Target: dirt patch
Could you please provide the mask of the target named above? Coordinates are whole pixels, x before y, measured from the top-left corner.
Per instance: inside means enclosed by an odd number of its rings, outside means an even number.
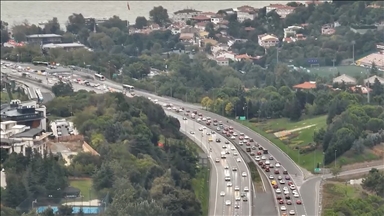
[[[356,163],[353,164],[347,165],[342,166],[342,171],[345,171],[359,169],[367,167],[375,166],[379,166],[384,164],[384,160],[382,159],[378,160],[366,162]]]
[[[291,130],[285,130],[274,133],[274,135],[278,138],[288,136],[292,133],[295,132],[309,128],[316,126],[316,124],[312,124],[314,125],[303,126],[305,127],[296,128]]]
[[[384,155],[384,143],[379,144],[381,145],[377,145],[372,148],[372,153],[376,155],[377,156],[382,158]]]

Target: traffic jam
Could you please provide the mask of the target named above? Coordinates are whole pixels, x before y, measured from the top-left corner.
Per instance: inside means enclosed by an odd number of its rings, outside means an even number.
[[[168,103],[167,109],[172,110],[184,115],[184,121],[188,118],[192,119],[201,124],[204,124],[211,129],[216,131],[226,137],[233,142],[233,144],[240,146],[243,151],[247,152],[268,178],[272,187],[275,192],[276,201],[279,205],[279,209],[283,216],[292,215],[296,215],[295,205],[301,205],[302,203],[299,193],[287,170],[283,166],[280,162],[276,160],[273,156],[269,154],[268,149],[265,148],[248,136],[240,132],[236,132],[233,126],[226,125],[222,122],[197,112],[175,107]],[[215,162],[220,162],[220,158],[216,158]]]

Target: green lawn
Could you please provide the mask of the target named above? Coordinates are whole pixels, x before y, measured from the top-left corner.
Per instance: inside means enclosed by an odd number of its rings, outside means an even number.
[[[331,208],[334,202],[344,199],[349,198],[357,198],[361,196],[363,190],[362,189],[360,185],[346,185],[345,182],[340,182],[330,181],[326,183],[325,183],[323,187],[323,195],[322,200],[324,211],[326,211],[326,209]]]
[[[203,213],[203,216],[208,216],[209,202],[209,189],[210,171],[208,167],[201,167],[199,171],[194,179],[192,179],[192,186],[194,190],[196,196],[199,201],[200,201]]]
[[[82,197],[83,196],[82,200],[85,201],[92,200],[97,198],[93,190],[92,185],[92,180],[90,179],[88,180],[70,180],[70,186],[80,189],[81,193]]]
[[[304,120],[297,122],[290,122],[289,119],[284,118],[271,120],[261,123],[251,123],[247,121],[241,121],[242,124],[250,128],[268,139],[289,155],[292,159],[302,167],[310,171],[313,171],[317,164],[323,162],[323,155],[321,150],[316,150],[306,154],[299,154],[299,151],[294,149],[291,145],[298,146],[305,146],[313,141],[313,137],[314,131],[326,126],[326,116],[320,116],[318,117]],[[268,133],[265,131],[275,130],[279,129],[290,130],[316,124],[312,127],[295,132],[297,136],[289,141],[289,144],[284,143],[283,141],[279,139],[272,133]]]
[[[332,67],[319,67],[307,68],[311,71],[310,72],[318,75],[324,77],[326,77],[330,75],[334,75],[336,76],[339,71],[341,75],[342,74],[345,74],[353,77],[357,76],[361,76],[362,74],[361,72],[366,70],[362,67],[356,66],[349,65],[351,66],[338,66],[334,68]]]

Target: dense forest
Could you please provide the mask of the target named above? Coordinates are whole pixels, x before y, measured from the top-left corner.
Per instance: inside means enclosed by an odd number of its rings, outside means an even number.
[[[74,115],[74,122],[80,133],[84,135],[86,140],[100,153],[100,157],[91,155],[87,153],[81,153],[74,157],[69,167],[64,167],[61,160],[49,153],[45,158],[32,153],[26,156],[11,154],[4,163],[7,176],[7,188],[2,193],[2,204],[12,208],[16,207],[28,197],[39,198],[48,194],[60,198],[62,195],[58,189],[68,186],[68,177],[92,177],[94,190],[99,198],[110,196],[107,210],[104,215],[116,216],[139,215],[186,215],[195,216],[202,214],[201,206],[192,189],[191,182],[198,171],[197,164],[198,160],[196,149],[182,135],[179,131],[180,124],[177,119],[167,116],[159,105],[154,104],[145,98],[139,97],[130,99],[119,93],[98,94],[81,91],[69,96],[57,97],[47,104],[48,112],[52,115],[64,117],[72,113],[66,111],[70,106]],[[31,170],[39,170],[39,172],[31,172]]]

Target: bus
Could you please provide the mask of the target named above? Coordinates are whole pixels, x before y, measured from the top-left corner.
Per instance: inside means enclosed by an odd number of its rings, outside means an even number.
[[[131,92],[135,91],[134,90],[134,87],[130,85],[124,84],[122,86],[124,91]]]
[[[103,75],[95,73],[97,74],[94,75],[96,79],[101,81],[105,81],[105,77]]]
[[[35,61],[33,61],[33,64],[36,66],[46,66],[50,65],[49,62]]]

